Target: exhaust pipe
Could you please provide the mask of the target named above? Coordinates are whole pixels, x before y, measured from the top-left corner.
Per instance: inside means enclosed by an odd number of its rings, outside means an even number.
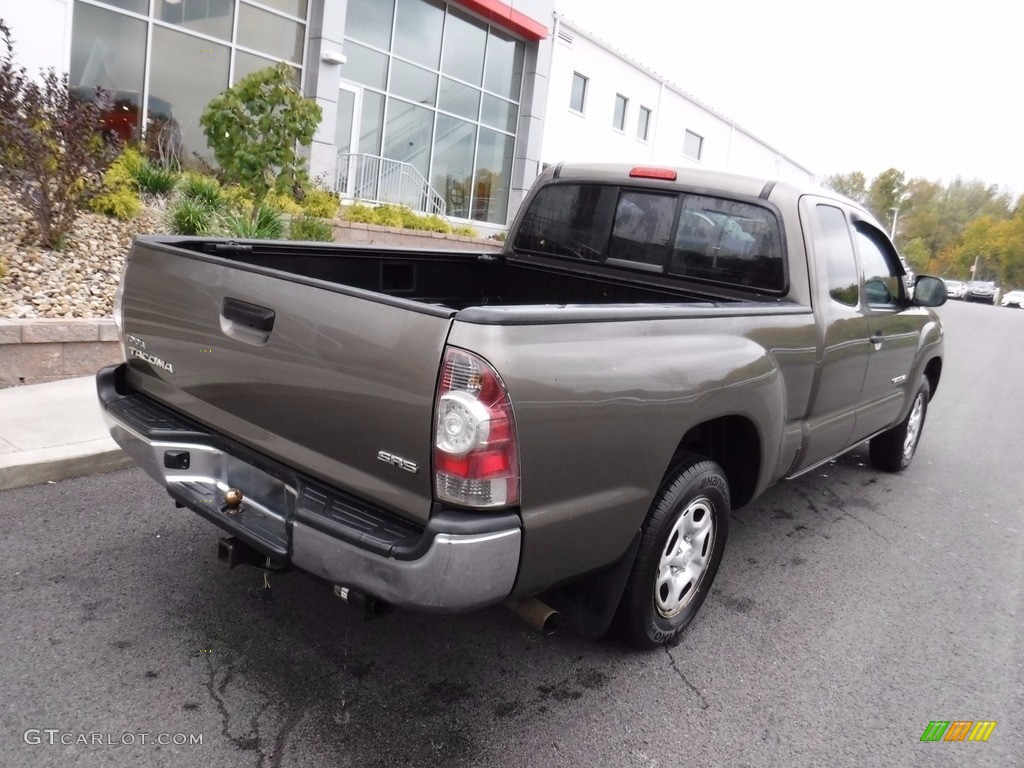
[[[352,588],[334,584],[333,589],[334,595],[353,608],[362,612],[366,620],[378,618],[391,613],[395,610],[395,606],[384,601]]]
[[[560,624],[560,614],[554,609],[534,597],[530,597],[521,600],[505,602],[505,606],[519,618],[536,631],[546,635],[553,634],[558,628]]]

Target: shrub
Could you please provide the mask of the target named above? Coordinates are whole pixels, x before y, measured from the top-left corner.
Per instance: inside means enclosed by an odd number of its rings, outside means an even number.
[[[173,234],[194,236],[207,235],[213,230],[216,219],[216,211],[199,198],[183,196],[178,198],[168,210],[167,223]]]
[[[142,205],[138,195],[134,188],[127,186],[119,186],[112,189],[107,189],[90,200],[90,207],[94,212],[124,220],[128,220],[137,216],[142,211]]]
[[[334,242],[334,227],[329,221],[306,214],[292,219],[289,232],[289,239],[327,242]]]
[[[200,119],[207,141],[227,181],[239,183],[252,194],[255,205],[251,215],[254,222],[263,208],[262,203],[270,191],[286,192],[298,181],[305,178],[305,160],[296,150],[296,143],[308,147],[323,113],[314,100],[303,97],[295,84],[291,67],[283,62],[248,75],[236,84],[210,101]]]
[[[452,233],[456,235],[474,238],[479,238],[479,233],[472,226],[466,225],[453,226]]]
[[[284,218],[280,212],[267,206],[258,206],[251,216],[232,214],[226,215],[222,221],[227,235],[249,239],[282,239],[285,229]]]
[[[225,208],[225,201],[221,196],[221,185],[215,178],[191,172],[184,175],[180,184],[180,191],[183,197],[201,202],[214,211],[219,211]]]
[[[148,161],[144,161],[135,172],[135,180],[141,190],[146,193],[158,195],[166,195],[174,189],[178,178],[176,173],[168,169],[157,166]]]
[[[38,81],[29,77],[25,68],[15,65],[10,28],[0,20],[0,48],[7,48],[0,61],[0,178],[33,216],[44,247],[61,247],[72,229],[80,206],[93,194],[102,172],[110,162],[112,152],[100,135],[102,112],[110,100],[100,93],[90,102],[73,98],[67,74],[59,75],[52,68],[42,73]]]
[[[127,146],[103,175],[103,186],[100,192],[88,202],[94,212],[124,220],[132,219],[141,212],[141,203],[138,196],[136,177],[138,170],[145,162],[139,153]]]
[[[343,216],[344,220],[357,223],[373,224],[377,224],[377,216],[374,208],[364,204],[357,203],[347,207],[344,212]]]
[[[315,188],[306,192],[301,204],[306,213],[314,217],[331,219],[336,216],[340,203],[338,196],[331,191],[321,188]]]
[[[302,207],[290,194],[272,191],[265,197],[263,205],[290,215],[300,215],[304,212]]]

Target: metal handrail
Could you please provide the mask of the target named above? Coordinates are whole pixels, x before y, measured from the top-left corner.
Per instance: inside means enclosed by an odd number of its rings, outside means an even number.
[[[415,211],[445,217],[447,212],[445,199],[429,183],[412,164],[405,162],[364,153],[339,153],[335,177],[335,188],[341,197],[378,204],[386,203],[404,205]]]

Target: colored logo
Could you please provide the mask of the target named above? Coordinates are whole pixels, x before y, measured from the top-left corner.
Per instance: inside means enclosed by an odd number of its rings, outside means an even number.
[[[997,724],[997,721],[930,721],[921,736],[920,741],[925,742],[931,742],[944,741],[948,742],[979,741],[983,742],[988,740]]]

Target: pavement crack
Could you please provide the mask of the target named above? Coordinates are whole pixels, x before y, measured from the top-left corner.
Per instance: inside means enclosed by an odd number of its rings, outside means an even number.
[[[709,703],[704,695],[686,676],[680,668],[671,653],[669,646],[662,646],[669,660],[671,668],[684,684],[698,697],[702,709],[705,710],[709,709]]]
[[[228,661],[223,677],[218,684],[217,679],[217,672],[212,659],[208,658],[207,663],[209,675],[204,685],[210,697],[216,705],[221,717],[221,733],[223,737],[240,751],[256,751],[257,759],[257,768],[264,768],[265,756],[261,749],[261,740],[258,724],[258,719],[263,713],[268,705],[260,709],[249,721],[250,730],[248,735],[240,736],[232,735],[230,726],[231,714],[225,700],[225,694],[228,686],[234,678],[235,672],[234,666]]]

